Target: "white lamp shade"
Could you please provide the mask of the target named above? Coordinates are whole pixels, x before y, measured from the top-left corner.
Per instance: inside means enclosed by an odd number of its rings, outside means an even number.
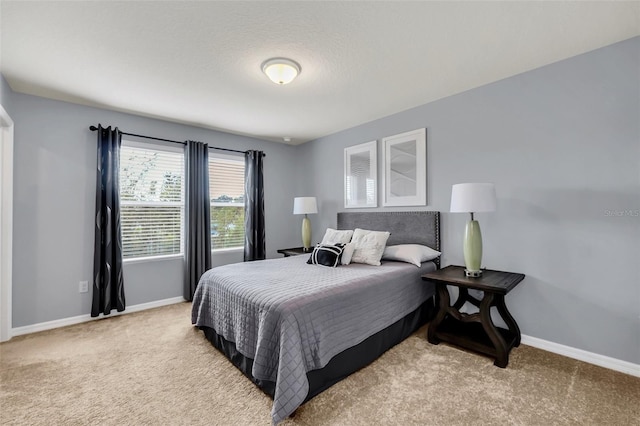
[[[451,199],[450,212],[462,212],[466,213],[479,212],[488,212],[496,210],[496,196],[494,184],[490,183],[462,183],[453,185]]]
[[[273,82],[280,85],[287,84],[294,80],[300,72],[300,66],[295,62],[291,60],[283,58],[274,58],[264,62],[262,66],[263,71],[269,78]]]
[[[294,197],[294,205],[293,214],[317,214],[317,204],[316,197]]]

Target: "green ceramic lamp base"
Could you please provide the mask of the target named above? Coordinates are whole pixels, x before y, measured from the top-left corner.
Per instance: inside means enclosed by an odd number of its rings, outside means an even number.
[[[306,214],[302,222],[302,239],[303,247],[305,251],[309,251],[311,244],[311,234],[312,236],[311,228],[311,224]]]
[[[466,269],[465,273],[467,277],[478,277],[482,275],[481,267],[482,253],[482,239],[478,221],[472,219],[467,223],[465,231],[464,242],[464,257]]]

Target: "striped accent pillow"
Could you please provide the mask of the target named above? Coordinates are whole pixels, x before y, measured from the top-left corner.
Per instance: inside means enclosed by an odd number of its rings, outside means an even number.
[[[318,244],[314,249],[310,257],[307,262],[308,264],[328,266],[331,267],[336,267],[340,265],[341,259],[345,244],[326,245]]]

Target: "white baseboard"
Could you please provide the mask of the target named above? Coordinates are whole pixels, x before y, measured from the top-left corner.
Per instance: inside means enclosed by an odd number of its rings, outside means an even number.
[[[77,324],[91,321],[99,319],[113,317],[163,306],[184,302],[186,300],[181,296],[177,297],[139,304],[126,307],[125,311],[119,312],[114,312],[106,316],[101,314],[97,317],[93,317],[89,314],[82,315],[45,322],[24,326],[16,327],[11,330],[11,336],[16,336],[38,332]]]
[[[627,374],[640,378],[640,365],[610,357],[567,346],[538,338],[525,335],[521,335],[521,342],[530,346],[578,360]]]

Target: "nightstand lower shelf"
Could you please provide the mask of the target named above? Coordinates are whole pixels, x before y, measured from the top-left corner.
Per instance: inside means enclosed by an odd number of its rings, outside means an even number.
[[[429,336],[429,341],[433,343],[437,341],[448,343],[493,357],[498,355],[496,349],[481,323],[473,322],[467,323],[459,321],[451,317],[447,316],[440,324],[434,336]],[[516,342],[517,336],[508,330],[501,327],[495,327],[496,331],[502,336],[508,349],[516,346]]]
[[[429,343],[438,344],[442,341],[493,357],[494,365],[503,368],[507,366],[511,349],[520,345],[521,335],[515,320],[506,307],[504,297],[513,288],[525,278],[523,274],[489,270],[484,270],[482,277],[466,277],[463,266],[449,266],[445,268],[422,275],[422,279],[435,283],[439,302],[439,309],[435,318],[430,322],[427,336]],[[491,317],[491,307],[496,307],[497,312],[508,328],[496,327]],[[452,306],[447,285],[458,287],[458,298]],[[467,302],[477,307],[479,311],[472,314],[459,311]],[[481,300],[469,294],[469,290],[478,290],[484,292]]]

